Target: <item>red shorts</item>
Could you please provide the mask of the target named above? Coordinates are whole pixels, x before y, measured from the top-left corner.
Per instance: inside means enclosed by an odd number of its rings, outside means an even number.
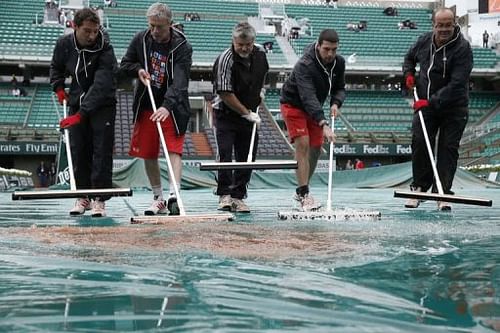
[[[135,157],[146,159],[154,159],[158,158],[160,149],[160,139],[156,123],[149,119],[153,112],[149,110],[142,110],[139,114],[135,123],[130,145],[129,155]],[[177,136],[172,116],[169,116],[165,121],[161,122],[162,131],[164,136],[169,153],[175,153],[182,155],[185,134]]]
[[[309,136],[310,147],[321,147],[323,143],[323,129],[305,111],[288,104],[281,104],[280,107],[281,113],[287,127],[289,138],[293,144],[295,138],[303,136]]]

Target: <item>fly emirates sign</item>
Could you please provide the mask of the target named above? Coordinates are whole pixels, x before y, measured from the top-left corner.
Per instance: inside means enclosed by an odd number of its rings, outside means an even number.
[[[1,142],[0,140],[0,155],[37,155],[41,154],[44,155],[52,155],[57,154],[58,148],[58,143],[26,142],[11,142],[13,141]]]

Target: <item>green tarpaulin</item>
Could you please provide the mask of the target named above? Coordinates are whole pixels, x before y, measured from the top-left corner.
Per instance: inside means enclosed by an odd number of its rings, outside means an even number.
[[[335,171],[333,179],[334,187],[343,188],[382,188],[399,187],[408,188],[412,178],[411,163],[404,163],[358,170],[340,171]],[[254,189],[279,188],[292,188],[296,186],[294,170],[268,170],[264,171],[254,171],[249,187]],[[143,160],[135,159],[125,166],[113,172],[113,180],[117,187],[148,188],[149,184],[144,168]],[[200,171],[197,167],[183,166],[181,189],[216,187],[215,172],[211,171]],[[458,169],[453,186],[454,189],[480,187],[499,187],[498,184],[481,179],[469,172]],[[312,187],[317,187],[327,186],[328,178],[328,173],[319,171],[314,175],[311,183]],[[164,187],[168,187],[168,173],[165,161],[160,161],[161,173]]]

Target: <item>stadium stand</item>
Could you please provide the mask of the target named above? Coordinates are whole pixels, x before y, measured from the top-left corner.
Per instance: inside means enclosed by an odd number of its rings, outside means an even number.
[[[341,39],[339,52],[346,57],[356,52],[356,63],[348,65],[347,74],[351,76],[350,67],[363,65],[381,78],[388,75],[399,75],[404,54],[420,34],[431,29],[429,9],[399,8],[399,16],[391,17],[384,15],[382,8],[355,6],[340,6],[336,10],[324,8],[321,2],[312,2],[318,5],[283,4],[284,14],[297,20],[308,19],[312,36],[304,35],[290,41],[296,56],[300,56],[304,47],[315,41],[316,34],[323,28],[332,27],[338,30]],[[402,97],[399,91],[388,91],[379,81],[375,90],[356,90],[348,89],[346,102],[335,125],[339,142],[373,143],[378,142],[400,142],[409,143],[412,113],[408,100]],[[206,80],[215,57],[230,44],[231,29],[236,22],[259,16],[259,4],[255,2],[207,0],[172,0],[167,3],[173,9],[175,22],[183,24],[184,31],[194,48],[193,60],[199,76]],[[64,32],[64,26],[42,23],[44,4],[39,0],[3,1],[0,13],[0,64],[29,61],[48,65],[56,39]],[[31,138],[43,133],[53,139],[58,136],[58,106],[53,102],[51,88],[47,83],[38,83],[26,88],[28,97],[13,97],[10,93],[10,84],[0,82],[0,137],[24,136]],[[138,31],[146,28],[145,11],[152,1],[144,0],[119,1],[118,7],[104,8],[105,20],[118,60],[122,57],[132,37]],[[271,158],[293,154],[280,129],[283,125],[279,108],[279,91],[274,80],[271,88],[266,91],[266,112],[262,113],[263,123],[260,130],[261,139],[257,155]],[[117,157],[127,157],[131,133],[132,115],[132,91],[118,91],[118,109],[115,128],[116,135],[115,152]],[[284,77],[294,63],[281,45],[286,38],[269,34],[258,34],[257,43],[273,42],[273,50],[268,56],[272,71]],[[184,149],[185,156],[192,158],[214,156],[217,151],[212,129],[201,125],[204,142],[210,147],[211,152],[197,146],[199,133],[187,132]],[[470,117],[469,124],[473,125],[494,108],[500,100],[497,93],[475,91],[471,94]],[[466,154],[471,159],[478,159],[484,152],[488,156],[498,155],[498,133],[490,133],[481,141],[476,141],[478,149]],[[475,70],[495,70],[500,58],[490,49],[474,48]],[[346,29],[347,23],[367,21],[367,31],[354,32]],[[398,29],[398,22],[405,19],[410,19],[417,24],[417,29]],[[184,14],[194,12],[201,16],[199,21],[184,21]],[[95,7],[103,5],[101,0],[84,1]],[[500,115],[496,115],[488,123],[500,125]],[[196,92],[202,96],[206,91]],[[323,111],[328,112],[328,105]]]

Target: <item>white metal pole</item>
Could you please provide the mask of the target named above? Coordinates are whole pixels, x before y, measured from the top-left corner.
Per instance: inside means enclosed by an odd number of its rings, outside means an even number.
[[[173,168],[169,156],[168,151],[160,122],[156,120],[157,129],[159,133],[160,139],[162,145],[166,160],[169,174],[169,180],[173,186],[177,199],[177,203],[179,208],[179,212],[182,216],[186,215],[185,212],[183,203],[180,194],[177,182],[174,173]],[[157,111],[150,83],[149,84],[149,80],[147,83],[147,87],[153,110],[155,114]]]
[[[426,145],[427,150],[431,165],[432,169],[436,182],[437,189],[439,194],[442,195],[444,194],[443,188],[439,176],[433,154],[431,146],[426,127],[422,112],[423,111],[419,110],[418,113]],[[417,92],[415,87],[414,91],[415,101],[418,101],[419,99]]]
[[[255,137],[256,136],[257,124],[255,123],[253,123],[251,138],[250,143],[249,152],[247,158],[247,162],[250,163],[252,162],[253,151],[254,147]],[[259,108],[257,108],[256,114],[258,114]]]
[[[70,178],[70,189],[73,191],[77,190],[76,189],[76,183],[74,173],[72,157],[71,151],[70,140],[69,130],[67,127],[65,130],[64,128],[65,143],[67,159]],[[65,119],[67,116],[67,102],[64,98],[63,103],[63,115]]]
[[[331,141],[329,147],[329,167],[328,186],[327,207],[327,211],[331,211],[332,209],[332,198],[333,176],[333,159],[334,145],[333,141]],[[333,133],[334,131],[335,122],[334,120],[334,116],[332,116],[331,119],[331,127]]]

